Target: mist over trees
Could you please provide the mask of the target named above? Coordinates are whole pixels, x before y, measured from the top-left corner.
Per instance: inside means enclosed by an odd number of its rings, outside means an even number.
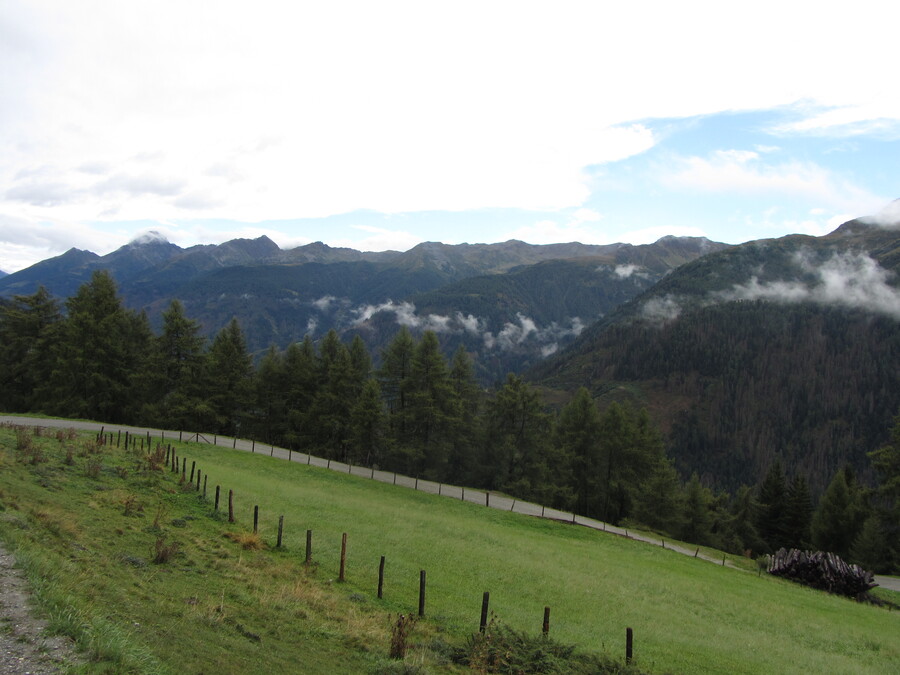
[[[742,485],[732,493],[712,491],[701,476],[679,477],[662,436],[646,411],[614,402],[601,411],[586,388],[580,388],[557,413],[544,405],[536,389],[514,373],[492,391],[478,386],[471,357],[461,347],[448,362],[432,331],[417,339],[403,327],[374,361],[359,336],[346,345],[333,330],[316,343],[308,337],[281,350],[271,347],[255,363],[240,324],[234,319],[209,342],[176,299],[164,313],[161,331],[154,335],[144,315],[124,308],[110,274],[98,270],[62,308],[44,289],[0,304],[0,409],[234,435],[330,458],[448,483],[488,489],[613,523],[644,527],[691,542],[755,556],[785,546],[822,548],[881,571],[900,570],[900,422],[894,428],[890,444],[869,454],[880,481],[875,489],[862,485],[849,467],[835,472],[815,507],[807,475],[788,475],[776,458],[759,485]]]

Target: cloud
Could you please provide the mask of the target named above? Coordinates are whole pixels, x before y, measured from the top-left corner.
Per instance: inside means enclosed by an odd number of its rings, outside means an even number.
[[[336,297],[332,295],[326,295],[316,300],[312,301],[312,305],[322,312],[327,312],[330,307],[332,303],[336,301]]]
[[[817,263],[809,251],[799,251],[795,257],[795,261],[803,272],[815,276],[812,285],[799,281],[784,281],[762,282],[755,276],[746,284],[736,285],[731,289],[718,295],[722,300],[765,300],[789,304],[810,302],[822,305],[861,309],[900,320],[900,291],[888,283],[894,274],[883,268],[873,259],[864,253],[837,253],[823,263]]]
[[[883,202],[879,197],[813,162],[794,160],[777,163],[765,162],[757,152],[738,150],[719,150],[707,156],[670,157],[665,166],[657,164],[657,172],[660,182],[671,189],[713,193],[717,192],[756,195],[766,194],[799,197],[846,211],[856,211],[863,205],[871,205]]]
[[[577,209],[563,221],[545,219],[508,232],[501,238],[506,239],[515,239],[538,245],[558,243],[575,242],[600,245],[609,243],[608,238],[603,232],[597,230],[592,224],[602,220],[602,215],[595,210],[584,208]]]
[[[888,228],[900,227],[900,199],[893,201],[884,207],[874,215],[864,218],[865,221],[882,227],[890,227]]]
[[[668,294],[662,297],[654,297],[642,304],[641,311],[641,315],[648,320],[662,323],[674,320],[682,313],[682,307],[680,302],[674,295]]]
[[[640,269],[639,265],[631,264],[623,264],[615,267],[613,271],[615,275],[622,279],[626,279],[632,276],[636,271]]]
[[[422,242],[417,236],[405,231],[387,229],[364,225],[353,225],[352,228],[360,231],[369,233],[369,236],[361,238],[346,238],[334,240],[331,245],[338,247],[347,247],[362,251],[406,251]]]

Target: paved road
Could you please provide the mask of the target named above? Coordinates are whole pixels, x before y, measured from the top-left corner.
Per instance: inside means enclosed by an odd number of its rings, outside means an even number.
[[[697,548],[690,548],[674,544],[661,538],[648,536],[593,519],[480,490],[433,482],[389,472],[351,465],[252,441],[201,433],[151,429],[122,425],[104,425],[92,422],[10,416],[0,416],[0,421],[29,426],[58,427],[92,431],[118,432],[149,436],[154,439],[196,441],[257,453],[292,461],[330,469],[447,497],[484,505],[492,508],[571,523],[663,547],[674,552],[722,565],[734,567],[728,560],[708,555]],[[876,576],[875,580],[880,586],[900,592],[900,578]]]

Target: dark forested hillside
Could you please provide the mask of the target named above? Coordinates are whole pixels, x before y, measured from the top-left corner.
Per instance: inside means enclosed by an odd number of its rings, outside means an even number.
[[[885,443],[893,415],[900,409],[900,300],[895,273],[900,232],[853,221],[827,237],[791,237],[742,245],[690,262],[586,332],[568,351],[535,370],[531,377],[549,388],[568,391],[583,384],[603,400],[635,399],[647,407],[667,432],[672,456],[684,475],[697,472],[708,484],[728,488],[759,482],[776,459],[781,461],[789,475],[802,474],[816,493],[821,492],[836,470],[846,464],[870,478],[866,453]]]
[[[488,383],[536,362],[571,341],[590,322],[646,288],[679,265],[725,246],[700,238],[665,237],[650,245],[613,244],[595,247],[576,243],[537,246],[514,240],[496,244],[460,244],[423,243],[406,252],[361,252],[317,243],[283,251],[266,236],[182,249],[151,233],[105,256],[74,250],[0,280],[0,297],[35,293],[40,285],[61,301],[70,296],[98,270],[111,274],[127,308],[146,311],[151,327],[160,328],[163,312],[173,299],[179,299],[209,339],[236,317],[246,330],[248,349],[258,357],[272,344],[282,348],[307,336],[319,341],[331,328],[346,336],[359,335],[377,356],[401,325],[419,335],[426,330],[435,331],[448,358],[461,344],[474,356],[478,378]]]

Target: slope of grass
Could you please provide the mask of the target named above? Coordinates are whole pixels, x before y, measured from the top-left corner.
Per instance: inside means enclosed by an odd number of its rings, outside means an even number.
[[[655,547],[565,524],[512,514],[281,460],[203,445],[175,443],[179,457],[195,463],[207,478],[207,499],[168,470],[146,472],[137,453],[106,447],[95,453],[76,448],[68,465],[65,454],[82,441],[40,438],[45,460],[34,463],[17,448],[14,432],[0,429],[0,536],[13,545],[44,588],[37,589],[55,627],[76,637],[95,659],[86,668],[101,672],[404,672],[386,659],[392,617],[417,610],[420,570],[427,571],[426,620],[418,622],[412,640],[425,648],[410,652],[405,672],[448,672],[460,668],[447,662],[446,654],[478,629],[483,591],[490,591],[492,612],[512,629],[539,634],[545,605],[551,607],[551,636],[584,652],[607,652],[622,660],[626,627],[634,628],[636,665],[649,672],[773,673],[803,670],[834,673],[900,672],[900,615],[755,574],[720,567]],[[253,506],[259,506],[259,537],[268,549],[247,550],[234,538],[252,541]],[[342,534],[349,535],[344,582],[337,582]],[[376,598],[379,558],[386,557],[384,599]],[[234,490],[236,523],[227,523],[227,490]],[[274,550],[279,515],[284,515],[284,547]],[[312,530],[313,565],[304,565],[307,530]],[[216,484],[222,487],[219,513],[211,505]],[[169,551],[168,562],[153,563],[161,548]],[[90,471],[102,457],[101,471]]]

